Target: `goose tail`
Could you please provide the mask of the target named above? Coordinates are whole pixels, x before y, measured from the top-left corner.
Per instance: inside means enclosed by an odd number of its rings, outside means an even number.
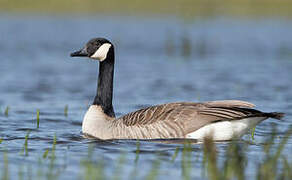
[[[265,115],[266,116],[270,118],[272,118],[280,120],[285,116],[285,113],[279,112],[273,112],[269,113],[264,113]]]

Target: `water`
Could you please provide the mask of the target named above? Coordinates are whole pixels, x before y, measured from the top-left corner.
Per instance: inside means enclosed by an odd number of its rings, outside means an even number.
[[[266,136],[272,133],[272,124],[277,124],[279,139],[291,123],[292,113],[292,33],[292,22],[287,20],[245,20],[221,18],[184,23],[177,19],[152,18],[144,19],[99,16],[93,17],[47,17],[13,16],[1,15],[0,20],[0,78],[0,98],[1,116],[0,137],[4,140],[1,144],[1,169],[5,166],[2,160],[7,152],[9,173],[12,178],[18,178],[22,172],[27,172],[33,177],[39,177],[38,173],[49,172],[50,158],[41,159],[45,151],[52,148],[54,134],[57,140],[55,154],[54,171],[60,170],[58,177],[62,179],[75,179],[82,178],[84,173],[83,163],[86,159],[92,146],[92,159],[97,162],[104,162],[106,176],[114,177],[116,168],[121,170],[116,172],[122,179],[135,178],[145,178],[158,158],[160,162],[158,179],[177,179],[182,177],[181,160],[181,151],[171,164],[170,162],[177,148],[182,149],[184,145],[175,143],[140,142],[140,153],[136,153],[138,142],[118,140],[106,142],[83,138],[81,132],[82,117],[95,96],[97,76],[97,62],[84,59],[69,58],[69,53],[80,48],[92,37],[106,37],[112,40],[116,46],[116,58],[114,89],[114,106],[117,116],[151,105],[179,101],[205,101],[227,99],[236,99],[249,101],[257,105],[258,109],[265,111],[281,111],[286,113],[285,121],[267,120],[257,126],[255,133],[256,145],[250,145],[246,154],[250,160],[246,173],[248,177],[255,177],[254,169],[263,156],[261,144]],[[202,178],[202,152],[201,145],[192,145],[192,158],[196,159],[191,170],[191,177]],[[289,139],[283,153],[291,163],[292,139]],[[24,146],[25,136],[30,131],[28,142],[28,156],[21,156]],[[36,128],[36,110],[40,109],[40,129]],[[217,144],[219,152],[223,152],[229,142]],[[118,162],[125,157],[123,168],[119,168]],[[3,113],[8,105],[10,109],[7,118]],[[66,104],[69,108],[67,117],[63,114]],[[190,54],[183,51],[181,47],[190,48]],[[248,141],[251,136],[245,135],[242,140]]]

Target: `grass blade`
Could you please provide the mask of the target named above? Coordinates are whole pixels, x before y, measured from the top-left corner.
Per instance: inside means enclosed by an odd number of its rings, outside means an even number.
[[[65,105],[64,112],[64,116],[67,117],[68,115],[68,105]]]
[[[40,118],[40,111],[41,110],[37,109],[37,128],[39,128]]]
[[[8,117],[10,108],[11,107],[7,106],[4,113],[5,116]]]

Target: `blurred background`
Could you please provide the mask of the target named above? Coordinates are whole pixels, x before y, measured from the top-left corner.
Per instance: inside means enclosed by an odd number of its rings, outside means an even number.
[[[122,1],[108,0],[109,1],[93,0],[61,0],[63,1],[52,0],[48,1],[42,0],[37,1],[33,0],[25,0],[21,1],[17,0],[1,0],[1,9],[3,12],[14,13],[60,14],[91,14],[118,15],[141,16],[174,16],[188,18],[192,19],[202,17],[232,16],[251,17],[251,18],[258,17],[274,16],[281,17],[287,17],[291,16],[291,1],[287,0],[273,1],[275,0],[255,0],[251,1],[237,0],[239,1],[231,0],[226,0],[222,1],[214,0],[177,0],[171,1],[164,0],[156,1],[126,0]]]
[[[246,155],[250,160],[246,169],[246,177],[256,176],[255,168],[263,155],[260,143],[264,142],[264,138],[272,134],[272,123],[279,128],[278,135],[282,135],[291,123],[292,110],[292,0],[163,0],[119,0],[0,0],[0,136],[3,177],[13,178],[30,177],[41,177],[66,179],[83,178],[88,166],[84,170],[82,162],[88,155],[88,145],[94,145],[93,158],[94,162],[104,162],[104,173],[109,175],[121,160],[121,154],[126,152],[128,162],[125,166],[122,178],[145,178],[155,164],[157,157],[152,154],[159,152],[160,166],[159,179],[170,178],[177,179],[183,176],[180,156],[170,166],[169,161],[176,152],[176,148],[181,146],[146,142],[141,144],[141,155],[137,164],[136,142],[129,141],[97,142],[82,138],[81,123],[88,106],[92,101],[96,91],[97,72],[98,64],[93,61],[69,57],[70,52],[80,49],[92,37],[106,37],[115,44],[116,56],[114,95],[114,105],[117,116],[151,105],[177,101],[206,101],[226,99],[236,99],[249,101],[257,105],[258,109],[265,111],[282,111],[286,113],[285,121],[266,120],[255,129],[255,138],[259,145],[250,146]],[[198,161],[194,165],[189,178],[205,179],[200,175],[202,158],[200,146],[192,146]],[[292,145],[290,138],[284,153],[290,162],[292,157],[290,152]],[[53,163],[44,154],[54,152],[57,159]],[[25,149],[26,138],[28,152],[27,156],[18,155]],[[224,152],[227,144],[220,144],[218,152]],[[57,144],[54,150],[52,146],[55,134]],[[145,172],[136,172],[137,168],[145,168]],[[251,137],[247,135],[242,139],[247,140]],[[40,162],[39,157],[45,157]]]

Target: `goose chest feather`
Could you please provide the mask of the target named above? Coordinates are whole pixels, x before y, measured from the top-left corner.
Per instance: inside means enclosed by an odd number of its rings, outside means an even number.
[[[189,102],[180,102],[157,105],[141,109],[118,118],[116,118],[112,104],[113,90],[114,66],[115,57],[113,44],[105,38],[94,38],[89,41],[82,49],[71,54],[72,57],[87,57],[100,61],[97,91],[93,103],[89,108],[84,117],[82,125],[82,133],[101,139],[158,139],[181,138],[188,138],[201,140],[208,136],[216,140],[230,140],[234,138],[239,138],[246,133],[249,129],[254,127],[259,123],[268,118],[273,118],[280,119],[285,114],[276,112],[269,113],[263,112],[253,109],[254,105],[248,102],[235,100],[228,100],[204,102],[199,103]]]

